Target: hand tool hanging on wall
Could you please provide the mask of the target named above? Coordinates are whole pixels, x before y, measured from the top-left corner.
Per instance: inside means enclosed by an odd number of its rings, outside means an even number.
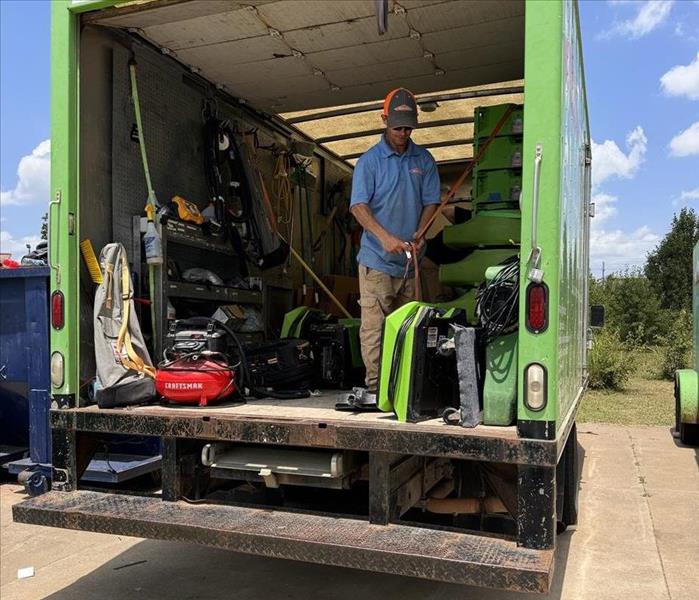
[[[254,163],[254,148],[249,148],[247,143],[234,129],[228,120],[219,119],[214,104],[207,101],[203,110],[207,176],[211,201],[214,205],[217,218],[221,219],[236,251],[263,270],[283,263],[287,256],[287,251],[277,236],[266,215],[265,200]]]
[[[158,205],[157,199],[152,185],[148,163],[143,130],[137,82],[137,63],[133,57],[129,62],[131,89],[137,128],[138,138],[145,178],[147,187],[149,212],[151,216],[157,211]],[[151,314],[151,321],[153,340],[153,346],[155,347],[158,334],[156,311],[156,305],[160,300],[155,297],[155,283],[157,274],[157,270],[162,262],[162,255],[158,264],[157,257],[153,258],[148,260],[149,280],[149,290]]]

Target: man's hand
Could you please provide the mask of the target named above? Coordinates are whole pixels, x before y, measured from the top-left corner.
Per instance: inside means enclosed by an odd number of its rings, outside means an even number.
[[[386,235],[381,238],[381,242],[384,250],[389,253],[394,254],[400,254],[405,252],[409,249],[405,242],[390,233],[386,233]]]
[[[417,253],[421,252],[425,244],[425,242],[424,237],[416,238],[414,235],[412,242],[413,245]]]

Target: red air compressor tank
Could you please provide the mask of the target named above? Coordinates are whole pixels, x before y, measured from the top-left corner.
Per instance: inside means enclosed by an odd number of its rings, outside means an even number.
[[[159,365],[155,380],[157,392],[168,402],[206,406],[210,403],[223,400],[230,397],[236,390],[234,369],[221,359],[209,357],[203,354],[192,356],[187,356]]]

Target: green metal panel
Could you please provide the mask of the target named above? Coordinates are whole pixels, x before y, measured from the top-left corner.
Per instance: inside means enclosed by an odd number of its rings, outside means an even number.
[[[543,279],[549,290],[549,307],[557,307],[559,296],[558,270],[559,266],[560,228],[559,194],[560,186],[560,157],[561,85],[562,69],[561,60],[563,3],[559,1],[532,0],[526,3],[525,24],[525,72],[526,92],[524,125],[522,195],[522,243],[521,262],[520,315],[525,315],[527,278],[532,237],[532,197],[536,147],[541,144],[543,158],[541,163],[539,205],[537,223],[537,244],[541,249],[540,267],[543,271]],[[557,414],[556,390],[558,383],[557,359],[559,343],[558,332],[558,311],[549,309],[549,327],[543,333],[533,334],[520,326],[518,350],[518,403],[517,416],[519,420],[555,421]],[[540,363],[547,371],[548,403],[544,409],[537,412],[529,410],[523,403],[524,368],[532,362]]]
[[[49,209],[50,233],[51,290],[61,290],[65,303],[65,325],[60,331],[51,328],[51,350],[62,352],[65,362],[65,372],[64,385],[60,388],[52,388],[52,394],[77,394],[79,386],[79,323],[78,200],[78,18],[69,11],[69,3],[64,0],[57,0],[52,3],[51,24],[51,187],[52,200]]]
[[[525,63],[526,98],[524,127],[522,232],[522,272],[520,314],[525,315],[532,230],[534,169],[537,145],[542,152],[536,233],[538,246],[541,250],[540,267],[549,290],[548,328],[536,335],[520,327],[519,362],[520,373],[518,419],[562,422],[581,391],[584,373],[587,300],[588,244],[588,227],[589,175],[585,167],[589,137],[577,3],[532,0],[526,4]],[[547,407],[537,412],[529,410],[523,403],[524,368],[533,361],[542,364],[547,370]]]
[[[517,378],[517,333],[498,337],[486,346],[486,369],[483,396],[483,424],[488,425],[497,425],[506,426],[511,425],[516,416]]]

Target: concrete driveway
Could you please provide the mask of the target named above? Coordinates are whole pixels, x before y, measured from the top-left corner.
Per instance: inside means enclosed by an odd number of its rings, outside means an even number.
[[[316,565],[244,555],[203,547],[11,523],[11,506],[25,497],[17,485],[2,485],[1,489],[0,596],[3,600],[29,600],[48,597],[54,600],[115,599],[281,599],[383,600],[452,599],[523,599],[524,595]],[[579,441],[585,451],[580,503],[580,522],[577,529],[559,536],[554,584],[548,597],[575,600],[629,599],[650,600],[699,598],[699,450],[678,445],[667,428],[579,424]],[[35,576],[18,580],[18,568],[34,566]]]

